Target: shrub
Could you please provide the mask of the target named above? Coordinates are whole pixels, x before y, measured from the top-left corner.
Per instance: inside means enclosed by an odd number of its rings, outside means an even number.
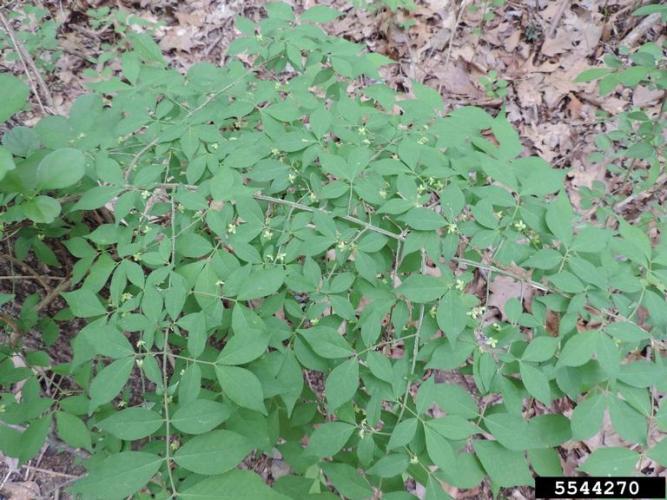
[[[610,194],[603,188],[590,190],[584,189],[583,197],[587,206],[597,205],[600,219],[608,217],[610,213],[622,211],[628,204],[656,191],[667,182],[664,170],[665,131],[666,127],[665,112],[667,108],[663,94],[667,89],[667,59],[664,52],[664,41],[645,43],[632,53],[628,47],[619,46],[619,56],[610,53],[603,56],[604,66],[583,71],[576,80],[584,82],[597,80],[600,94],[603,98],[619,88],[637,89],[642,86],[649,90],[663,93],[658,112],[652,115],[638,105],[613,117],[616,127],[596,137],[595,142],[597,150],[589,159],[596,163],[602,163],[610,174],[621,181],[619,188]],[[661,14],[663,22],[667,17],[667,9],[661,5],[648,5],[634,11],[633,15],[638,16]],[[640,213],[642,225],[651,222],[654,217],[647,209],[644,214]],[[608,120],[609,116],[603,116],[602,120]]]
[[[502,113],[494,117],[475,106],[445,113],[438,93],[415,82],[413,97],[398,94],[380,81],[378,67],[390,61],[344,40],[329,37],[313,23],[331,21],[338,13],[321,5],[303,12],[298,23],[288,5],[268,4],[268,17],[257,24],[239,18],[241,37],[230,46],[230,55],[244,53],[255,62],[250,68],[235,60],[222,67],[198,62],[184,75],[170,69],[149,37],[133,37],[133,49],[122,57],[122,75],[91,85],[92,93],[76,100],[69,115],[45,117],[34,128],[14,127],[4,135],[0,159],[1,221],[19,259],[32,251],[43,263],[68,269],[68,279],[55,289],[67,306],[52,318],[39,318],[38,298],[26,298],[19,320],[6,319],[15,340],[0,353],[0,384],[24,383],[21,399],[5,391],[0,441],[1,452],[24,461],[38,453],[54,420],[58,439],[92,454],[84,463],[89,473],[70,488],[84,498],[129,496],[141,490],[158,497],[300,498],[332,488],[346,498],[371,498],[374,490],[402,495],[408,477],[425,486],[428,498],[447,498],[442,485],[472,489],[488,477],[494,489],[532,484],[532,474],[562,475],[557,446],[596,434],[608,407],[615,432],[638,447],[597,449],[580,468],[589,474],[630,473],[645,455],[665,465],[665,446],[649,438],[648,422],[666,431],[665,407],[657,408],[650,389],[666,390],[661,346],[666,332],[667,247],[626,222],[598,227],[582,220],[570,205],[563,184],[565,171],[553,169],[540,158],[524,156],[520,138]],[[22,331],[39,328],[49,345],[59,324],[77,318],[87,322],[71,342],[72,360],[55,365],[45,350],[32,351],[20,343]],[[282,458],[290,470],[269,488],[254,473],[236,469],[250,454]],[[490,320],[490,291],[499,276],[519,286],[520,292],[502,304],[502,319]],[[20,109],[27,93],[18,81],[6,76],[18,98],[2,102],[4,119]],[[45,372],[61,379],[62,390],[48,398],[39,388]],[[561,413],[558,401],[576,406],[570,418]],[[68,257],[51,249],[57,240],[65,245]],[[14,354],[20,353],[28,367],[13,366]]]

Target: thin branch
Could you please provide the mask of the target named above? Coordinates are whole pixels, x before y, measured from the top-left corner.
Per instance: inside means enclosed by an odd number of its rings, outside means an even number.
[[[17,258],[12,255],[8,254],[0,254],[0,260],[6,260],[10,262],[14,265],[19,267],[25,272],[29,274],[32,278],[39,282],[40,285],[48,294],[51,290],[51,288],[45,280],[45,277],[43,276],[26,263]],[[8,276],[3,278],[9,278]]]
[[[69,287],[71,282],[70,278],[66,278],[68,279],[63,280],[60,284],[44,297],[37,305],[36,310],[38,312],[43,309],[56,299],[61,293]]]
[[[615,204],[613,208],[616,213],[621,211],[630,204],[639,199],[649,196],[657,190],[662,189],[663,185],[667,183],[667,174],[661,174],[649,188],[641,192],[633,194],[629,196],[623,200]]]
[[[332,216],[337,217],[375,232],[389,237],[394,239],[401,240],[405,238],[402,235],[389,231],[349,215],[340,215],[321,209],[279,198],[263,195],[259,193],[255,193],[253,196],[255,199],[288,206],[304,211],[311,212],[321,212]]]
[[[40,107],[44,113],[53,113],[55,110],[54,102],[50,92],[32,58],[21,42],[16,36],[12,26],[0,11],[0,21],[8,35],[22,63],[26,75]],[[38,86],[41,90],[44,98],[50,110],[45,107],[37,88]],[[37,80],[37,84],[33,81],[28,66],[31,68],[35,78]]]
[[[66,278],[55,276],[43,276],[39,277],[30,275],[13,275],[11,276],[0,276],[0,280],[39,280],[43,279],[54,280],[60,281]]]
[[[370,231],[378,233],[396,240],[400,242],[404,242],[406,238],[403,233],[396,233],[379,227],[352,216],[337,214],[324,209],[313,207],[281,198],[276,198],[258,193],[254,193],[253,197],[258,200],[287,206],[304,211],[313,213],[318,212],[342,219],[364,228]],[[491,271],[511,277],[541,291],[555,293],[552,289],[540,283],[526,279],[510,271],[490,265],[485,264],[462,258],[452,257],[451,260],[474,267]],[[174,183],[168,183],[155,186],[167,189],[187,188],[185,189],[197,189],[197,186]]]
[[[416,365],[419,352],[419,347],[421,332],[425,311],[425,304],[420,304],[419,317],[417,322],[412,355],[410,373],[407,382],[407,386],[404,394],[400,413],[399,414],[397,422],[401,421],[407,405],[407,400],[409,396],[412,382],[410,379],[415,373]],[[426,265],[426,253],[422,248],[421,253],[421,273],[425,275]]]
[[[627,35],[623,39],[620,44],[629,48],[633,48],[653,27],[660,23],[661,17],[661,13],[655,12],[646,17]]]
[[[453,43],[457,30],[462,18],[463,14],[469,0],[462,0],[456,20],[451,32],[448,44],[448,49],[446,57],[443,68],[446,73],[450,61],[453,48]]]
[[[27,464],[21,466],[22,468],[41,473],[54,476],[61,477],[69,479],[77,479],[82,476],[63,473],[59,472],[32,466]]]

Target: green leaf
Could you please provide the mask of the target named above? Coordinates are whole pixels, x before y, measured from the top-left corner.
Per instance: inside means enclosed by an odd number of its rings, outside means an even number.
[[[387,451],[407,445],[414,437],[416,433],[418,425],[418,420],[415,418],[409,418],[397,424],[392,432],[391,436],[387,445]]]
[[[424,499],[427,500],[451,500],[452,497],[446,493],[441,482],[434,477],[433,475],[429,475],[426,487]]]
[[[262,320],[251,311],[240,304],[236,304],[232,313],[232,327],[235,333],[232,338],[228,340],[215,363],[230,365],[236,365],[245,364],[258,358],[266,351],[269,343],[269,335]]]
[[[22,208],[26,217],[36,223],[42,223],[49,224],[54,222],[61,212],[61,205],[57,200],[49,196],[41,195],[28,200],[21,204],[21,208]]]
[[[7,172],[14,170],[16,168],[11,152],[7,149],[3,147],[0,147],[0,181],[4,178]]]
[[[579,470],[586,473],[591,476],[631,476],[636,474],[636,464],[639,458],[639,454],[626,448],[614,447],[596,449],[579,468]]]
[[[543,476],[563,476],[563,471],[559,454],[555,449],[549,448],[537,449],[528,450],[528,458],[530,463],[537,474]]]
[[[583,292],[585,289],[581,281],[573,274],[568,271],[563,271],[556,274],[549,276],[549,280],[559,289],[567,293],[571,293],[575,294]]]
[[[598,433],[601,428],[606,405],[605,400],[600,394],[590,394],[587,398],[578,403],[571,416],[571,425],[573,437],[578,440],[583,440],[588,439]]]
[[[429,231],[444,227],[446,223],[445,219],[440,215],[429,209],[421,207],[415,207],[410,210],[404,215],[398,218],[407,224],[412,228],[418,230]]]
[[[171,424],[178,430],[187,434],[201,434],[210,431],[226,420],[231,416],[232,412],[229,406],[218,402],[203,399],[199,399],[187,403],[179,408],[171,417]]]
[[[93,210],[102,207],[121,192],[121,189],[115,186],[96,186],[83,193],[80,199],[74,205],[71,210]]]
[[[127,382],[134,366],[134,357],[127,357],[113,362],[101,370],[92,381],[89,389],[91,401],[90,404],[91,411],[103,404],[107,403],[114,399],[120,392]]]
[[[458,415],[470,419],[478,416],[478,407],[468,390],[458,385],[452,384],[442,383],[434,385],[433,400],[438,406],[449,414]]]
[[[50,428],[51,419],[50,414],[32,421],[28,427],[20,436],[18,444],[18,457],[21,462],[25,462],[36,456],[43,447],[47,439]]]
[[[663,466],[667,466],[667,439],[664,438],[660,441],[650,449],[647,451],[647,456],[658,463]]]
[[[500,145],[498,157],[504,160],[508,160],[516,157],[524,150],[520,140],[518,133],[507,119],[504,112],[502,112],[494,119],[491,125],[491,128]]]
[[[484,422],[489,431],[498,441],[504,447],[512,450],[519,451],[539,446],[536,438],[531,431],[528,423],[520,416],[508,413],[495,413],[484,417]]]
[[[532,339],[521,356],[522,361],[535,362],[543,362],[553,357],[558,346],[558,339],[553,337],[545,336],[540,336]]]
[[[623,400],[613,398],[609,398],[608,403],[609,413],[614,430],[624,439],[632,443],[645,444],[646,442],[648,430],[647,421],[645,417]]]
[[[178,402],[183,405],[196,400],[199,394],[201,387],[201,369],[197,363],[193,363],[185,369],[178,384]]]
[[[498,443],[493,441],[474,441],[473,446],[478,457],[484,468],[495,485],[501,487],[508,487],[533,484],[533,478],[530,472],[523,453],[519,451],[512,451],[505,448]]]
[[[456,455],[452,446],[447,439],[428,426],[424,428],[427,452],[433,463],[442,469],[450,469],[455,463],[456,459]]]
[[[84,478],[79,480],[70,488],[71,492],[87,498],[121,498],[131,496],[146,484],[158,471],[164,462],[163,458],[150,453],[131,451],[124,451],[110,456],[98,463]]]
[[[301,21],[312,21],[318,23],[324,23],[332,21],[338,17],[342,15],[339,11],[330,7],[322,5],[316,5],[304,11],[301,15]]]
[[[537,157],[526,157],[516,159],[512,163],[517,177],[521,185],[520,195],[524,197],[529,195],[542,196],[559,191],[563,188],[563,179],[567,171],[553,168],[545,161]]]
[[[83,448],[92,451],[91,435],[84,422],[79,418],[69,413],[60,411],[56,413],[56,423],[58,436],[66,443],[75,448]]]
[[[597,335],[594,331],[589,333],[576,333],[568,339],[561,351],[558,362],[558,366],[572,366],[574,367],[583,365],[591,359],[595,351],[597,342]]]
[[[348,357],[355,353],[354,351],[346,341],[345,338],[334,329],[327,327],[317,327],[298,331],[316,353],[321,356],[328,359],[334,359]]]
[[[663,21],[667,13],[667,6],[662,5],[659,3],[655,3],[657,4],[646,5],[639,8],[633,11],[632,14],[634,16],[644,16],[649,15],[653,13],[661,13]]]
[[[257,411],[265,415],[267,414],[264,402],[264,396],[262,386],[258,378],[250,371],[243,368],[232,366],[224,366],[216,365],[215,370],[217,377],[223,392],[231,401],[242,407]]]
[[[208,338],[208,333],[206,323],[206,315],[201,311],[183,316],[177,321],[178,326],[187,330],[187,345],[190,355],[194,358],[199,358],[205,349]]]
[[[463,331],[467,323],[466,309],[463,302],[461,295],[450,290],[440,301],[438,306],[436,318],[439,327],[450,340],[454,341]]]
[[[174,455],[174,461],[183,468],[198,474],[210,475],[221,474],[236,467],[246,456],[254,448],[246,437],[228,430],[216,430],[192,438],[176,451]]]
[[[353,398],[357,390],[359,383],[359,366],[356,358],[352,358],[335,367],[327,378],[325,384],[325,393],[329,411],[333,412],[345,403]]]
[[[664,375],[664,370],[653,362],[646,360],[639,360],[626,363],[621,366],[621,370],[619,374],[619,379],[625,383],[634,387],[648,387],[656,384]]]
[[[545,270],[551,269],[558,265],[562,261],[562,256],[558,251],[547,248],[543,248],[534,253],[526,260],[522,264],[523,267],[533,268]]]
[[[408,458],[405,454],[394,453],[385,456],[381,458],[371,467],[367,470],[367,474],[374,475],[384,478],[388,478],[396,476],[403,473],[407,468],[409,464]]]
[[[651,338],[648,333],[633,323],[625,321],[620,321],[618,322],[612,323],[606,326],[605,331],[614,338],[624,342],[638,342],[642,340],[647,340]]]
[[[80,289],[70,292],[65,292],[61,294],[68,304],[74,316],[82,318],[87,318],[106,314],[106,308],[100,301],[97,294],[91,292],[84,289]]]
[[[537,399],[539,401],[547,405],[551,403],[551,391],[548,380],[542,371],[528,363],[522,362],[520,364],[520,372],[523,383],[530,395]]]
[[[311,435],[306,450],[307,454],[319,457],[324,457],[333,456],[341,450],[355,430],[355,426],[347,423],[338,421],[321,424]]]
[[[448,220],[453,221],[455,217],[459,215],[465,206],[465,196],[459,187],[455,183],[451,183],[440,193],[440,202],[444,215]]]
[[[192,258],[200,258],[210,253],[214,249],[211,243],[207,238],[195,233],[188,233],[187,235],[183,235],[176,239],[176,252],[183,257]]]
[[[0,86],[3,90],[2,99],[0,105],[0,123],[4,122],[13,115],[24,107],[27,101],[29,94],[29,87],[16,77],[8,73],[0,73]]]
[[[242,284],[237,297],[240,300],[251,300],[272,295],[278,291],[284,282],[285,276],[285,271],[277,267],[267,269],[254,269],[247,280]]]
[[[575,83],[584,83],[596,80],[610,73],[612,70],[608,68],[598,67],[587,69],[580,73],[575,79]]]
[[[426,425],[427,425],[447,439],[458,440],[465,439],[474,434],[480,432],[479,427],[459,415],[448,415],[433,420],[429,420]]]
[[[251,500],[257,499],[268,500],[289,500],[289,497],[279,493],[265,484],[261,477],[254,473],[246,470],[231,470],[228,472],[219,476],[207,478],[179,492],[178,497],[186,499],[207,500],[238,500],[242,499]]]
[[[126,441],[132,441],[140,439],[155,433],[164,423],[163,419],[157,412],[141,407],[132,407],[113,414],[100,422],[97,426],[104,431]]]
[[[133,47],[136,52],[144,62],[156,62],[163,65],[165,62],[160,48],[150,35],[146,33],[129,32],[127,36]]]
[[[344,463],[322,463],[321,468],[334,486],[340,494],[348,498],[363,499],[372,497],[373,491],[368,481],[352,466]]]
[[[565,416],[558,414],[543,414],[532,418],[528,423],[528,427],[535,440],[535,448],[552,448],[558,446],[571,439],[572,435],[571,431],[570,422]]]
[[[492,203],[487,199],[483,199],[475,205],[471,207],[471,211],[477,222],[478,223],[483,226],[490,229],[494,229],[498,227],[499,222],[493,209]]]
[[[411,274],[398,288],[398,292],[405,296],[409,301],[417,303],[427,303],[438,299],[448,290],[443,282],[434,277],[417,274]]]
[[[561,192],[556,198],[549,203],[546,213],[546,222],[548,227],[552,234],[566,246],[571,245],[573,238],[573,212],[569,200],[564,192]]]
[[[596,348],[596,357],[600,365],[607,374],[611,377],[617,377],[620,370],[621,357],[621,353],[617,345],[609,336],[603,334],[598,336],[598,344]]]
[[[54,151],[45,156],[38,165],[37,172],[37,179],[39,187],[43,189],[59,189],[71,186],[77,183],[85,175],[85,156],[81,151],[71,148],[62,148]]]

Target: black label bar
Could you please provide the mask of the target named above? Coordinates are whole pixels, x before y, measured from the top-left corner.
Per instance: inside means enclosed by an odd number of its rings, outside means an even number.
[[[536,498],[643,498],[647,499],[658,498],[664,499],[666,494],[666,478],[662,477],[537,477],[535,481],[535,492]]]

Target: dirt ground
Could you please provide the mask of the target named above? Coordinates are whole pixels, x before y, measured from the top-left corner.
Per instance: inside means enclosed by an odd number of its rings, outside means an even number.
[[[643,1],[617,0],[506,0],[418,0],[415,11],[361,10],[344,1],[291,1],[297,11],[319,4],[331,5],[346,14],[326,27],[329,32],[359,43],[396,61],[383,74],[392,87],[409,93],[415,80],[440,91],[449,110],[462,105],[477,105],[497,112],[504,105],[511,122],[518,128],[527,151],[542,157],[556,167],[571,169],[568,178],[571,201],[582,209],[582,188],[591,188],[597,180],[605,185],[607,191],[629,196],[632,189],[607,171],[608,161],[590,161],[595,136],[613,126],[609,116],[639,105],[649,114],[659,113],[665,95],[643,87],[617,92],[601,99],[594,84],[576,84],[573,79],[586,68],[599,65],[603,55],[622,45],[633,46],[665,36],[662,25],[639,26],[641,19],[630,15]],[[99,24],[89,9],[109,7],[155,27],[158,42],[176,67],[184,69],[201,60],[224,64],[226,47],[238,35],[234,28],[234,17],[239,14],[257,20],[264,14],[261,0],[133,0],[38,0],[30,4],[43,6],[59,24],[57,36],[63,51],[52,71],[42,74],[54,109],[65,113],[74,98],[84,92],[88,73],[101,69],[96,58],[120,43],[122,30],[133,29],[113,18]],[[0,499],[67,498],[63,488],[83,472],[77,456],[52,441],[28,465],[22,466],[7,458],[0,463]],[[56,277],[44,285],[34,278],[19,283],[0,280],[0,292],[16,292],[19,303],[33,292],[45,297],[63,275],[58,269],[36,268],[40,275]],[[78,329],[76,323],[46,350],[57,361],[69,360],[68,342]],[[507,83],[505,98],[487,93],[479,80],[492,70]],[[647,208],[647,203],[662,203],[667,194],[664,190],[651,193],[651,200],[631,199],[622,206],[631,216]],[[565,474],[573,473],[578,457],[601,443],[592,441],[580,444],[585,450],[568,450]],[[513,292],[499,284],[492,292],[501,306]],[[7,275],[10,266],[20,266],[2,257],[8,249],[0,247],[0,276]],[[18,63],[4,60],[0,46],[0,69],[22,73]],[[6,15],[30,2],[5,1],[2,8]],[[34,124],[41,116],[37,113],[20,118],[23,123]],[[613,445],[603,433],[593,438]],[[46,310],[55,312],[60,305],[51,302]],[[511,497],[526,498],[518,488]],[[13,24],[16,31],[26,27]]]

